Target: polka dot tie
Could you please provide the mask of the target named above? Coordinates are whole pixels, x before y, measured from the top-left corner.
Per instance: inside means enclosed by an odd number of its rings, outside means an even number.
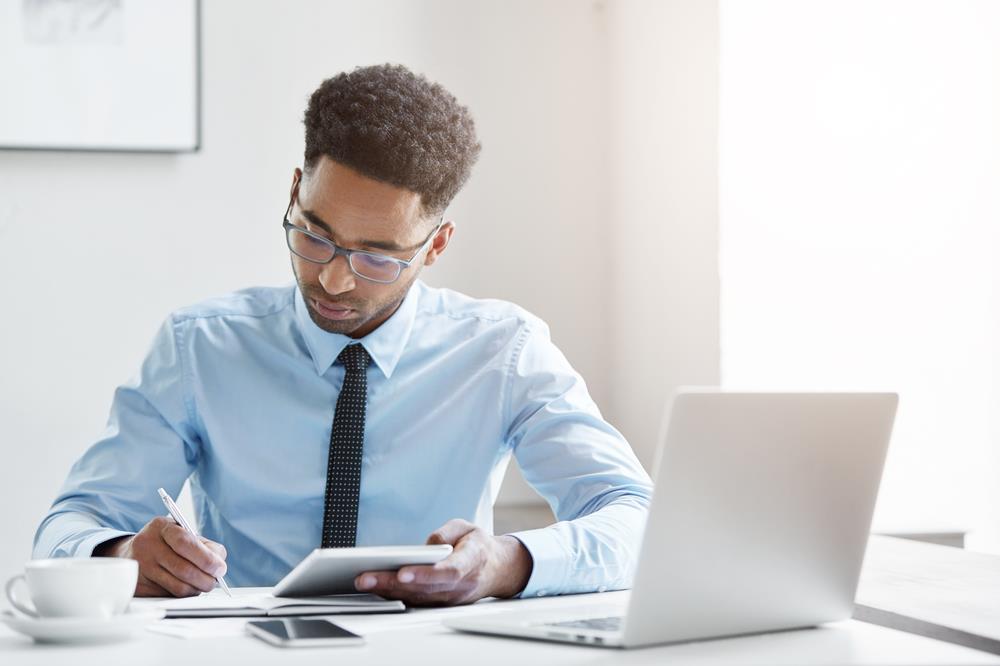
[[[361,344],[352,344],[345,348],[335,361],[345,366],[346,371],[343,386],[337,400],[330,441],[322,540],[322,548],[351,547],[355,546],[364,434],[367,390],[366,371],[371,358]]]

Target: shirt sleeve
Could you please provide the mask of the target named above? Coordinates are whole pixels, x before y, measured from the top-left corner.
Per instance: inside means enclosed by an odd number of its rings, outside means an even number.
[[[151,518],[166,512],[156,490],[161,486],[176,497],[184,482],[193,470],[199,456],[199,439],[194,428],[193,407],[185,387],[189,385],[188,370],[181,355],[183,323],[169,320],[160,328],[136,378],[116,389],[106,429],[103,434],[72,467],[55,501],[36,532],[33,551],[34,558],[89,556],[97,545],[115,537],[137,533]]]
[[[510,424],[507,439],[528,483],[547,500],[558,521],[553,526],[511,534],[522,542],[533,558],[533,570],[521,597],[624,589],[631,586],[652,491],[652,483],[623,436],[603,419],[583,380],[549,338],[547,326],[534,322],[523,329],[510,366],[508,397]]]

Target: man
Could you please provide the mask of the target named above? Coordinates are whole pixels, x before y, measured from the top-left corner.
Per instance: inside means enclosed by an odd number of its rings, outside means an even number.
[[[472,118],[449,92],[400,66],[358,68],[325,81],[312,95],[305,115],[306,143],[303,170],[295,169],[283,223],[297,285],[279,289],[249,289],[178,311],[164,323],[136,379],[116,391],[106,433],[77,462],[35,537],[35,557],[92,556],[134,557],[141,565],[137,594],[185,596],[212,589],[217,575],[238,586],[273,585],[315,547],[420,543],[452,543],[454,553],[436,565],[361,574],[356,588],[415,604],[465,604],[486,596],[542,595],[628,587],[649,502],[651,484],[623,437],[604,421],[581,379],[551,342],[545,323],[514,305],[425,286],[417,276],[445,252],[455,229],[442,213],[467,179],[480,150]],[[549,502],[561,522],[543,529],[493,536],[492,506],[511,455],[515,455],[527,479]],[[157,487],[176,495],[189,476],[202,539],[196,540],[163,516]]]

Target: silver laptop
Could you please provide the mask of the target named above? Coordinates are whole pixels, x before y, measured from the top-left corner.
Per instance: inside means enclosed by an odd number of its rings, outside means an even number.
[[[520,611],[450,619],[444,624],[457,630],[614,647],[633,647],[813,626],[850,617],[898,399],[895,393],[755,393],[685,390],[674,396],[655,468],[655,489],[631,593],[625,606],[581,608],[555,615],[550,611],[536,614]]]

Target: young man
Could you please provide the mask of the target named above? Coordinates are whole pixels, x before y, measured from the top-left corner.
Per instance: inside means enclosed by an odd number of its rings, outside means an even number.
[[[360,575],[356,587],[413,604],[464,604],[486,596],[542,595],[628,587],[651,493],[651,483],[622,436],[603,420],[580,377],[551,342],[545,323],[514,305],[427,287],[417,277],[446,251],[455,227],[441,215],[468,177],[480,150],[471,116],[449,92],[400,66],[358,68],[325,81],[312,95],[305,115],[306,143],[303,169],[294,169],[283,225],[297,285],[249,289],[177,311],[163,324],[136,379],[116,390],[106,433],[78,460],[36,536],[34,556],[128,556],[140,562],[138,595],[191,595],[215,587],[214,577],[225,574],[233,586],[272,585],[316,547],[449,542],[455,551],[442,563]],[[493,536],[492,507],[510,456],[514,454],[527,479],[548,501],[561,522],[543,529]],[[163,516],[158,486],[176,495],[189,476],[203,540],[197,541]]]

